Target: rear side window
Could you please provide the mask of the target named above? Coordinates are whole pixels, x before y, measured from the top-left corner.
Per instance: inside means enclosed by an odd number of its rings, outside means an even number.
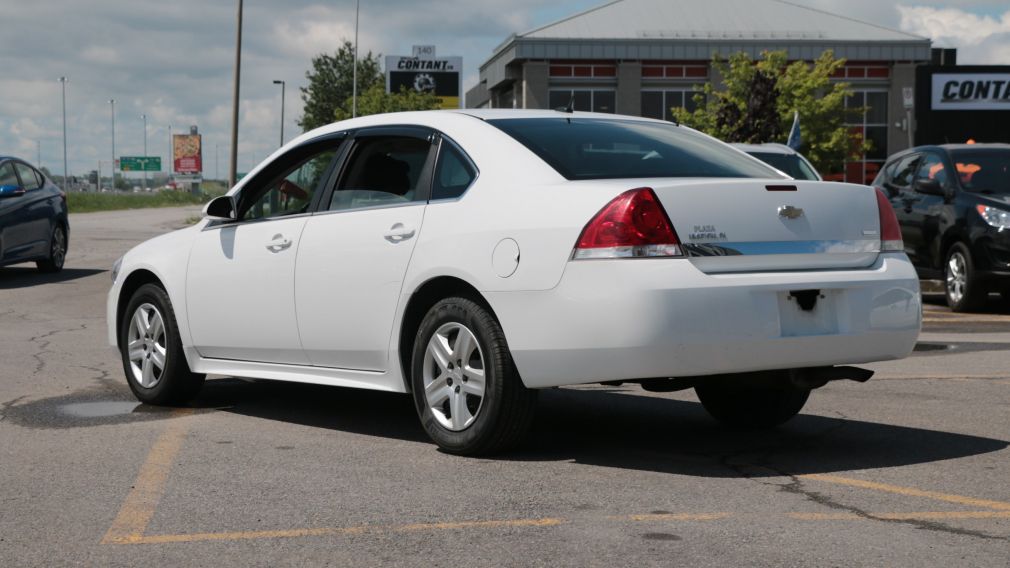
[[[450,142],[443,140],[436,167],[431,199],[452,199],[460,197],[476,178],[476,171],[467,158]]]
[[[24,188],[29,191],[37,189],[41,187],[36,172],[29,166],[19,163],[15,163],[15,167],[21,179]]]
[[[18,186],[20,185],[12,164],[8,162],[6,163],[0,164],[0,186],[9,185]]]
[[[727,147],[714,139],[674,124],[618,120],[558,117],[531,119],[501,119],[488,121],[527,147],[566,178],[572,180],[629,178],[687,177],[750,178],[783,179],[778,172]]]

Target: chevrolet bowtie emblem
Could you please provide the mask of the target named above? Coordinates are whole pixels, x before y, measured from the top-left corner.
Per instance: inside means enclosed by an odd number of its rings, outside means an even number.
[[[796,219],[803,216],[804,212],[802,208],[798,208],[790,205],[780,206],[778,209],[778,213],[780,217],[784,217],[790,219]]]

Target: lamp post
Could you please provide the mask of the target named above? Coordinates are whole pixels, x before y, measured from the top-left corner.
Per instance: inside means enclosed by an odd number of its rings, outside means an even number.
[[[231,151],[229,175],[229,187],[234,186],[237,180],[238,129],[239,109],[240,78],[241,56],[242,26],[243,0],[237,0],[236,36],[235,59],[233,85],[232,131],[231,134]]]
[[[277,84],[281,85],[281,102],[280,125],[280,146],[282,147],[284,143],[284,122],[285,100],[285,92],[286,86],[285,81],[281,80],[273,80],[273,84]]]
[[[143,153],[144,159],[143,163],[144,183],[144,190],[147,191],[148,189],[148,180],[146,164],[147,152],[147,118],[146,114],[142,114],[141,117],[143,121],[144,134],[143,137]]]
[[[167,180],[171,181],[172,177],[171,175],[173,171],[174,167],[174,149],[172,133],[172,126],[168,124],[168,163],[166,166],[166,176]]]
[[[41,169],[42,168],[41,153],[41,142],[40,140],[36,140],[37,150],[37,167]]]
[[[67,192],[68,186],[67,146],[66,104],[66,83],[68,82],[68,78],[62,75],[59,79],[62,86],[62,105],[63,127],[63,160],[64,164],[63,179],[63,190]]]
[[[352,118],[356,117],[357,109],[357,72],[358,50],[358,27],[360,7],[360,0],[356,0],[355,27],[355,37],[353,58],[352,79]]]
[[[112,189],[116,190],[115,181],[115,103],[115,99],[110,99],[109,102],[110,106],[111,124],[111,161],[110,165],[111,175],[111,180]]]

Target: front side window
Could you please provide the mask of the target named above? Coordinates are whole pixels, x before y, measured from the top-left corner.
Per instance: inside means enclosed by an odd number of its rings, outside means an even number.
[[[530,119],[500,119],[487,121],[517,140],[550,165],[560,174],[570,180],[631,178],[696,177],[784,179],[779,172],[730,148],[714,139],[686,128],[671,124],[626,120],[557,117]]]
[[[334,139],[304,148],[297,148],[277,160],[278,164],[258,176],[269,180],[263,185],[255,188],[255,181],[248,191],[244,189],[240,207],[242,220],[247,220],[277,217],[308,212],[313,196],[325,182],[324,178],[336,154],[340,139]]]
[[[912,182],[913,176],[919,163],[919,154],[913,154],[900,159],[894,168],[894,174],[890,181],[890,184],[894,190],[903,190],[909,188]]]
[[[329,204],[329,210],[342,210],[408,203],[418,198],[419,187],[428,182],[422,174],[427,163],[431,145],[426,139],[407,136],[368,136],[357,139]]]
[[[15,167],[19,175],[24,188],[29,191],[40,188],[41,186],[34,170],[29,166],[19,163],[15,163]]]
[[[433,182],[431,199],[453,199],[461,196],[476,178],[476,171],[465,156],[451,143],[443,141],[436,168]]]
[[[949,187],[951,183],[950,173],[945,166],[942,157],[937,154],[931,153],[926,153],[923,157],[917,170],[916,179],[926,179],[938,181],[942,187]]]
[[[20,184],[18,179],[15,173],[13,165],[9,162],[0,164],[0,186],[10,185],[15,186],[19,186]]]

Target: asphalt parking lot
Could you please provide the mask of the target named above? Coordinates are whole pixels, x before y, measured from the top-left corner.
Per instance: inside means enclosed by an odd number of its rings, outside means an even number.
[[[425,438],[408,396],[213,376],[192,408],[166,409],[138,405],[127,388],[116,354],[105,343],[104,306],[112,261],[135,243],[182,224],[195,208],[73,215],[68,267],[58,275],[41,275],[27,265],[0,270],[0,565],[186,565],[669,566],[778,565],[805,566],[1010,566],[1010,308],[994,300],[983,314],[950,314],[936,296],[927,296],[924,333],[916,353],[908,360],[873,365],[879,374],[867,384],[834,383],[815,392],[802,415],[776,431],[757,434],[735,433],[710,420],[690,391],[655,395],[633,386],[554,389],[543,393],[533,436],[521,452],[493,459],[466,459],[439,453]]]

